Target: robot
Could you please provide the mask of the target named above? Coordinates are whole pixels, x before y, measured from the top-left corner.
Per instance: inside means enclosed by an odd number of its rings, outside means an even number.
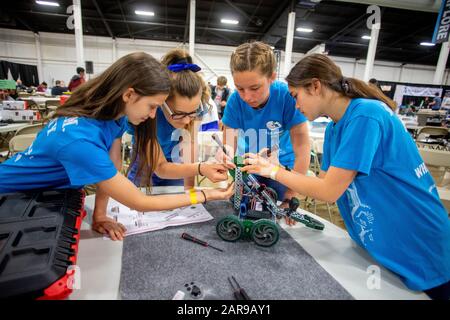
[[[269,247],[274,245],[278,242],[280,232],[279,227],[276,221],[283,216],[287,216],[303,224],[307,227],[318,230],[323,230],[325,226],[321,222],[305,214],[302,214],[296,211],[300,203],[296,197],[290,200],[288,209],[277,206],[277,195],[274,190],[258,182],[254,175],[240,171],[240,168],[244,166],[242,157],[236,156],[233,161],[236,165],[236,169],[230,170],[230,174],[234,178],[235,186],[235,191],[234,196],[229,200],[233,203],[235,214],[226,216],[219,220],[216,226],[216,231],[220,238],[225,241],[234,242],[240,239],[252,239],[258,246]]]

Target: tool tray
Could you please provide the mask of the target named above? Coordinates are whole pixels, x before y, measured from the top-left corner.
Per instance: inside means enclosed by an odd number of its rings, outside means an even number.
[[[0,194],[0,298],[29,298],[42,300],[51,299],[64,299],[72,292],[75,267],[69,267],[75,265],[78,251],[79,235],[82,220],[86,214],[84,210],[84,201],[85,195],[83,191],[70,189],[4,194]]]

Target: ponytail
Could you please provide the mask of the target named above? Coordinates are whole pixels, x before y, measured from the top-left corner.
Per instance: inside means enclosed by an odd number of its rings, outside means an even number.
[[[321,54],[311,54],[300,60],[292,69],[286,79],[289,85],[295,87],[307,87],[311,84],[313,79],[319,80],[321,84],[340,94],[349,98],[363,98],[379,100],[388,105],[394,112],[397,107],[396,103],[391,99],[382,93],[379,89],[369,85],[362,81],[354,78],[349,78],[343,77],[341,70],[328,56]]]

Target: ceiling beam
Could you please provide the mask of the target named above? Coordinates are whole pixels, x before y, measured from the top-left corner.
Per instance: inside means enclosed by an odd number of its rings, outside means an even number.
[[[261,41],[274,45],[276,41],[271,35],[275,32],[278,27],[282,22],[286,23],[288,15],[289,5],[290,7],[291,0],[283,0],[269,20],[265,25],[263,29],[263,36],[261,39]]]
[[[105,19],[105,18],[97,2],[97,0],[92,0],[96,9],[104,24],[108,33],[112,39],[115,39],[115,36],[114,36],[108,23]]]
[[[128,33],[130,37],[130,39],[131,37],[132,39],[131,30],[129,26],[124,13],[123,8],[121,4],[120,0],[117,0],[118,5],[120,9],[123,21],[125,24],[127,28]]]
[[[251,22],[258,26],[261,26],[263,22],[262,21],[262,20],[257,18],[253,18],[253,14],[252,16],[250,16],[243,10],[238,7],[229,0],[225,0],[226,3],[232,8],[240,14],[247,19],[247,21]]]

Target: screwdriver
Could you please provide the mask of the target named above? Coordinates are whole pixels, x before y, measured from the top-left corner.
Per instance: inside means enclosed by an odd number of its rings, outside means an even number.
[[[244,289],[241,287],[237,281],[234,276],[230,277],[232,278],[228,277],[228,280],[233,290],[233,293],[237,301],[238,300],[251,300]],[[231,280],[232,279],[233,279],[236,285],[236,287]]]
[[[217,250],[221,252],[223,252],[223,250],[219,248],[215,247],[211,245],[206,242],[196,238],[186,233],[183,233],[181,236],[181,238],[194,242],[206,247],[210,247]]]

